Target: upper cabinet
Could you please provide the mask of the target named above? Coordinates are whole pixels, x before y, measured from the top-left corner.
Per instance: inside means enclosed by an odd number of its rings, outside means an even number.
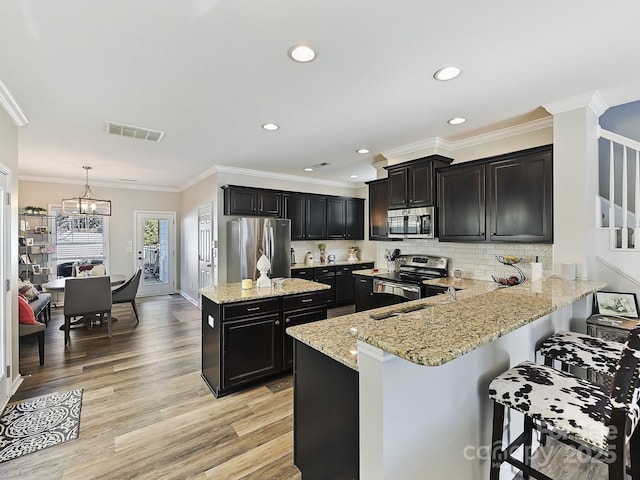
[[[327,197],[327,239],[334,239],[360,240],[364,239],[364,200],[353,198]]]
[[[553,242],[552,145],[531,149],[449,167],[438,171],[439,237],[441,241],[489,241],[539,243],[549,243]]]
[[[449,165],[454,160],[438,155],[433,155],[424,158],[386,167],[388,171],[388,209],[398,209],[431,206],[435,205],[436,199],[435,191],[436,169]]]
[[[224,191],[224,215],[272,216],[291,220],[291,240],[322,240],[335,239],[358,240],[364,239],[364,199],[356,198],[254,188],[241,186],[227,185],[222,187]]]
[[[369,240],[377,240],[384,241],[388,240],[388,229],[387,212],[389,208],[388,195],[388,179],[381,179],[367,182],[369,189]]]
[[[224,193],[224,215],[249,215],[270,216],[281,217],[281,192],[272,190],[262,189],[257,189],[248,187],[230,186],[222,186]]]

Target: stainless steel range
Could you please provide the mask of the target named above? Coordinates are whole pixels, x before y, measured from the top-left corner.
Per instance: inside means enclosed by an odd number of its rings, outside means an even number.
[[[375,274],[373,281],[373,293],[385,293],[404,297],[407,301],[443,293],[447,288],[428,287],[423,284],[424,280],[448,276],[448,258],[425,255],[400,255],[396,261],[399,266],[398,271],[394,272]]]

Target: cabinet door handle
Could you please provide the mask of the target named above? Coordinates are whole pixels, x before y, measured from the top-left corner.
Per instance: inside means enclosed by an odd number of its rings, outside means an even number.
[[[248,313],[249,312],[252,311],[256,311],[260,310],[260,307],[254,307],[250,308],[247,308]]]
[[[287,318],[285,319],[286,323],[290,323],[290,318]]]
[[[280,321],[278,320],[276,320],[275,323],[276,326],[279,326],[280,325]]]
[[[365,279],[361,279],[360,282],[362,283],[366,283],[369,281]]]
[[[314,299],[310,298],[306,298],[308,299],[302,299],[301,302],[303,303],[307,303],[312,301]]]

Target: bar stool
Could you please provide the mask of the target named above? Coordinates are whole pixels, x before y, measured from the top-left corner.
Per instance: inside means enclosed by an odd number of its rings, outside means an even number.
[[[606,375],[613,376],[624,345],[621,343],[607,340],[580,333],[565,331],[559,331],[546,339],[540,346],[538,351],[545,359],[545,365],[553,367],[553,361],[560,361],[562,371],[568,372],[570,366],[574,366]]]
[[[530,475],[538,479],[549,480],[549,477],[532,468],[530,462],[533,429],[552,435],[557,441],[579,449],[582,454],[587,454],[608,464],[608,480],[623,480],[627,471],[625,446],[629,444],[629,455],[632,467],[628,470],[634,480],[640,480],[640,429],[636,429],[640,414],[640,328],[636,327],[630,333],[617,363],[611,390],[605,387],[544,365],[526,361],[498,376],[489,384],[489,396],[494,402],[491,465],[490,480],[499,480],[501,463],[506,462],[521,470],[526,479]],[[516,410],[524,415],[524,432],[509,445],[503,448],[503,428],[505,408]],[[514,457],[514,452],[521,446],[525,447],[522,461]]]

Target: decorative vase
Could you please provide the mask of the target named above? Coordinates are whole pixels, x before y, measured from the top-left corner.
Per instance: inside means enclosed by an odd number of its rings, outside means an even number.
[[[256,280],[256,287],[261,288],[266,288],[271,287],[271,279],[267,275],[267,274],[271,267],[271,264],[268,258],[263,254],[259,259],[257,263],[257,268],[260,273],[260,277]]]

